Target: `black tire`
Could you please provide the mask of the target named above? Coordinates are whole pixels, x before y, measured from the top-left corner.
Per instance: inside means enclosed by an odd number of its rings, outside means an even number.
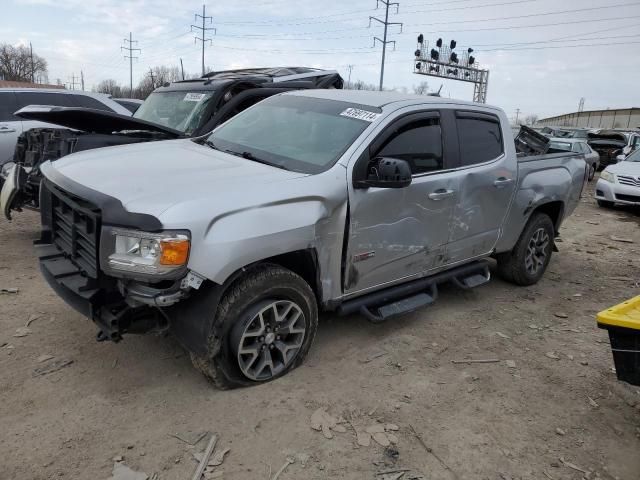
[[[554,242],[554,226],[549,216],[543,213],[535,213],[529,220],[513,249],[509,252],[497,256],[498,266],[498,272],[502,278],[517,285],[526,286],[535,284],[542,278],[551,258]],[[546,237],[546,245],[541,241]]]
[[[595,164],[592,164],[590,167],[588,175],[588,180],[589,182],[593,180],[594,176],[595,176],[596,170]]]
[[[280,377],[300,365],[304,360],[311,346],[317,330],[318,318],[316,298],[309,284],[296,273],[276,265],[262,265],[251,269],[231,285],[220,300],[215,315],[212,331],[207,342],[207,353],[203,355],[190,354],[193,364],[199,370],[219,388],[224,389],[260,384]],[[264,325],[284,325],[275,321],[269,323],[268,316],[289,305],[295,305],[293,313],[299,313],[295,320],[298,331],[304,323],[304,334],[296,333],[294,338],[295,348],[285,344],[285,331],[276,329],[260,338],[254,336],[250,330],[257,320]],[[272,374],[264,378],[252,378],[244,371],[250,371],[244,358],[239,351],[242,342],[246,342],[248,338],[255,341],[249,346],[256,351],[258,356],[252,361],[262,360],[261,355],[266,355],[273,360],[269,369]],[[267,346],[272,352],[261,353]],[[276,333],[282,333],[283,340],[279,337],[275,338]],[[283,353],[278,345],[284,345]]]
[[[603,200],[598,199],[597,202],[598,206],[602,207],[603,208],[613,208],[614,206],[614,202]]]

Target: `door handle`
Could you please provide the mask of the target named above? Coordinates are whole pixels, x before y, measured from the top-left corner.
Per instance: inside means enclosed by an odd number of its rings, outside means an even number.
[[[505,187],[509,185],[513,182],[513,178],[500,177],[494,181],[494,186],[497,188],[501,188]]]
[[[454,194],[454,190],[443,189],[439,189],[429,194],[428,193],[428,198],[435,201],[438,201],[451,196]]]

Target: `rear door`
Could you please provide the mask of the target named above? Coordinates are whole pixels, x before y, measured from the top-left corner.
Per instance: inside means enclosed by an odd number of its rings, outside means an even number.
[[[371,159],[382,157],[403,159],[410,163],[412,171],[412,182],[408,187],[395,189],[387,188],[350,189],[350,226],[345,271],[345,293],[358,292],[418,276],[443,264],[445,258],[448,234],[458,189],[458,176],[449,169],[451,138],[447,139],[447,119],[439,110],[405,114],[400,113],[373,141],[354,167],[354,178],[361,174],[363,165],[367,169]]]
[[[458,144],[460,149],[460,165],[457,171],[460,176],[460,188],[451,225],[447,254],[449,263],[457,263],[492,252],[497,241],[515,189],[517,176],[517,159],[506,154],[505,141],[512,141],[509,135],[503,131],[499,117],[492,114],[473,111],[455,111]]]
[[[14,93],[10,91],[0,91],[0,165],[12,160],[18,136],[22,133],[22,124],[21,119],[12,114],[18,110],[16,98]]]

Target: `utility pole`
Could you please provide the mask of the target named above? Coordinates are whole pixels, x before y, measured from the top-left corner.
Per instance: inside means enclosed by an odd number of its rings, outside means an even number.
[[[354,65],[352,64],[351,64],[347,65],[347,67],[349,72],[348,75],[348,79],[347,86],[350,87],[351,83],[351,77],[352,71],[354,67]]]
[[[385,7],[385,19],[384,21],[372,16],[369,17],[369,28],[371,25],[371,21],[374,20],[384,25],[384,32],[383,39],[376,37],[374,37],[373,45],[375,48],[376,40],[382,44],[382,54],[380,75],[379,90],[383,91],[383,84],[386,50],[386,44],[393,43],[395,49],[396,41],[387,41],[388,25],[400,25],[400,33],[402,33],[402,28],[403,24],[400,22],[389,22],[389,6],[396,6],[396,13],[398,13],[399,7],[399,3],[395,2],[391,2],[388,0],[376,0],[376,9],[381,2]]]
[[[182,58],[180,58],[181,69],[182,75],[182,80],[186,79],[185,78],[184,74],[184,70]]]
[[[134,57],[133,54],[134,51],[141,52],[140,48],[133,48],[133,44],[137,44],[139,41],[132,41],[132,34],[130,31],[129,39],[124,38],[125,45],[121,46],[121,50],[126,50],[128,53],[128,55],[124,55],[124,58],[128,58],[130,62],[130,98],[133,98],[133,83],[132,66],[133,58],[138,59],[138,57]]]
[[[83,92],[85,90],[85,86],[84,79],[83,71],[81,69],[81,88]]]
[[[518,122],[519,116],[521,110],[518,107],[516,110],[516,116],[515,123],[517,126]]]
[[[206,37],[206,31],[213,30],[215,35],[217,32],[216,28],[210,27],[205,27],[206,20],[209,20],[209,23],[212,24],[212,16],[206,17],[206,5],[203,5],[202,15],[195,14],[195,21],[198,21],[199,16],[202,20],[202,26],[191,25],[191,30],[193,33],[193,29],[199,30],[201,34],[201,37],[196,36],[194,39],[195,44],[199,39],[202,43],[202,76],[206,75],[205,74],[205,44],[208,40],[212,46],[212,39]]]
[[[71,85],[71,89],[74,90],[75,90],[76,80],[78,77],[75,77],[75,74],[72,74],[71,78],[70,76],[71,82],[69,82],[69,85]]]
[[[30,51],[31,69],[31,79],[32,83],[35,83],[34,67],[33,52],[32,45],[30,41]]]
[[[152,84],[152,88],[156,89],[155,88],[155,80],[153,71],[151,67],[149,67],[149,74],[151,78]]]

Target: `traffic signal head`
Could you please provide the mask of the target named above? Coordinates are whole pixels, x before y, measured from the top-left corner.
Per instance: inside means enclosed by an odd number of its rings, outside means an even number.
[[[436,43],[437,47],[440,48],[441,48],[443,43],[442,38],[439,38]]]
[[[419,36],[417,38],[417,42],[421,44],[423,43],[424,39],[424,38],[423,34],[419,34]]]
[[[468,53],[470,54],[474,51],[473,48],[468,48]]]
[[[450,45],[450,49],[452,50],[456,48],[457,42],[455,40],[451,40]]]
[[[458,63],[458,57],[456,53],[454,52],[452,52],[450,56],[450,62],[453,63]]]
[[[475,57],[473,56],[469,56],[469,60],[468,62],[469,66],[473,65],[475,62]]]
[[[415,57],[420,57],[421,53],[421,50],[420,49],[416,49],[414,53]]]
[[[421,63],[419,62],[418,61],[415,65],[416,70],[420,70],[421,66]]]
[[[432,49],[430,53],[430,56],[432,60],[437,61],[439,60],[439,53],[437,50],[433,49]]]

